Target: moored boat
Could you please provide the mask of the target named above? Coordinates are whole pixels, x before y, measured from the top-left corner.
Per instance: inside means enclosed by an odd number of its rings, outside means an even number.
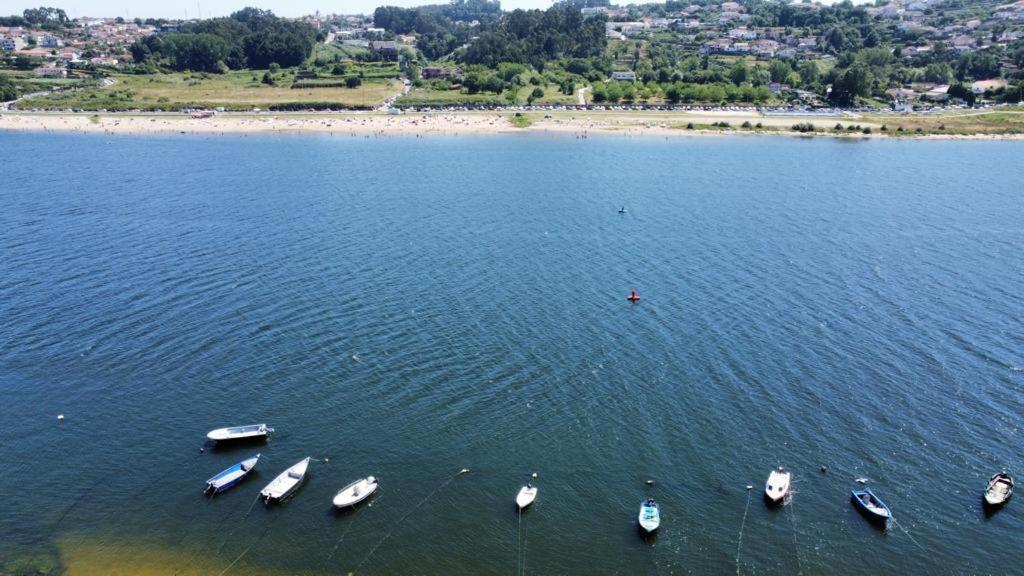
[[[641,502],[639,514],[639,523],[642,529],[647,533],[651,533],[658,529],[660,525],[660,513],[658,504],[651,497]]]
[[[333,505],[338,508],[353,506],[364,500],[374,493],[378,487],[378,481],[373,475],[369,477],[357,480],[346,486],[337,493],[333,499]]]
[[[888,506],[868,488],[856,489],[851,491],[851,500],[858,509],[870,519],[884,523],[892,518],[892,514]]]
[[[214,494],[226,491],[238,483],[253,470],[261,455],[257,454],[226,469],[207,480],[206,485],[207,485],[206,492]]]
[[[260,496],[264,501],[268,503],[273,500],[283,500],[295,492],[305,478],[311,458],[307,457],[286,470],[279,475],[273,480],[260,492]]]
[[[531,484],[522,487],[518,493],[516,499],[517,508],[521,510],[532,504],[536,497],[539,489]]]
[[[776,504],[784,501],[790,490],[791,473],[780,466],[776,469],[771,471],[765,486],[765,497],[771,503]]]
[[[207,438],[212,441],[217,442],[248,439],[264,438],[274,431],[265,424],[254,424],[241,426],[220,428],[211,431],[207,434]]]
[[[1012,495],[1013,491],[1014,482],[1011,476],[1004,470],[992,476],[987,485],[984,494],[984,500],[987,505],[992,506],[1001,506],[1007,502]]]

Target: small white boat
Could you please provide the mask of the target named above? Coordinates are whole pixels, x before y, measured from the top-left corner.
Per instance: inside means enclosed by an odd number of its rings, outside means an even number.
[[[780,466],[771,472],[765,486],[765,497],[772,503],[778,503],[783,502],[784,498],[788,495],[790,489],[791,473]]]
[[[333,499],[333,505],[338,508],[353,506],[364,500],[374,493],[378,487],[378,482],[375,477],[370,476],[366,478],[357,480],[343,488],[337,493]]]
[[[639,515],[639,523],[642,529],[649,533],[653,532],[659,528],[660,524],[660,513],[659,508],[653,499],[649,498],[641,503]]]
[[[208,439],[215,442],[233,440],[251,439],[256,438],[265,437],[274,431],[265,424],[255,424],[242,426],[221,428],[210,431],[207,435]]]
[[[1005,470],[992,476],[987,485],[984,494],[984,499],[986,504],[993,507],[1000,506],[1006,503],[1012,495],[1014,483],[1012,478]]]
[[[272,481],[260,492],[260,496],[264,501],[269,503],[272,500],[283,500],[293,493],[300,485],[305,478],[311,457],[307,457],[286,470],[279,475]]]
[[[517,507],[521,510],[532,504],[536,497],[539,489],[531,484],[527,485],[522,487],[518,493],[516,499]]]

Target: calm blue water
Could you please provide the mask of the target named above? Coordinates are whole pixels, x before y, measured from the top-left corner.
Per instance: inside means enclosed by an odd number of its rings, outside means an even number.
[[[1022,144],[1009,142],[855,142],[777,138],[671,139],[496,137],[393,138],[245,137],[114,137],[0,133],[0,463],[0,568],[74,574],[165,573],[227,573],[382,574],[742,574],[1020,573],[1024,501],[987,516],[980,507],[987,476],[1004,467],[1021,473],[1020,415],[1024,407],[1024,216]],[[252,506],[257,492],[278,472],[307,455],[320,458],[295,498],[279,507]],[[268,444],[198,453],[211,427],[265,421],[279,431]],[[856,477],[866,477],[893,509],[898,523],[885,533],[870,526],[847,502]],[[205,478],[256,451],[265,454],[256,476],[211,502],[201,496]],[[329,500],[341,486],[370,473],[382,480],[372,506],[334,515]],[[795,471],[795,495],[789,507],[769,510],[758,496],[771,467],[781,464]],[[658,537],[644,541],[635,527],[639,501],[648,494],[661,502],[663,525]],[[514,511],[514,495],[538,471],[539,501],[520,520]],[[636,306],[624,300],[633,287],[643,296]]]

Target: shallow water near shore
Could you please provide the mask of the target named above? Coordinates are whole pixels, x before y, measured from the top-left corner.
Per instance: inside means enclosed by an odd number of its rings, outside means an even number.
[[[1012,573],[1018,571],[1024,515],[1019,501],[992,515],[983,513],[980,494],[989,475],[1005,467],[1020,474],[1019,416],[1024,410],[1024,207],[1020,143],[741,138],[492,137],[401,138],[118,136],[3,133],[0,231],[0,476],[0,573],[135,574],[734,574]],[[305,456],[319,458],[296,497],[276,507],[255,503],[256,494],[274,475]],[[199,450],[210,428],[260,421],[277,429],[269,443]],[[898,519],[886,533],[873,527],[849,505],[849,490],[864,476]],[[201,495],[205,478],[258,451],[264,455],[253,477],[213,500]],[[345,484],[371,473],[381,480],[380,492],[355,511],[334,513],[330,497]],[[768,509],[759,495],[769,471],[780,464],[795,472],[792,504]],[[648,495],[660,501],[663,527],[646,540],[637,529],[638,503]],[[534,471],[538,501],[519,519],[513,498]],[[635,305],[624,299],[634,287],[643,299]]]

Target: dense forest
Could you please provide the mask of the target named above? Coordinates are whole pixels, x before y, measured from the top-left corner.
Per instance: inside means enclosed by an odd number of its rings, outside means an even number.
[[[541,71],[547,61],[567,57],[584,57],[599,56],[606,48],[604,16],[584,18],[574,3],[561,2],[546,10],[515,10],[502,14],[499,2],[486,0],[457,0],[451,4],[406,8],[383,6],[374,11],[374,24],[394,34],[419,34],[417,46],[427,59],[438,59],[453,53],[458,48],[468,45],[458,56],[459,62],[495,67],[502,62],[529,64]],[[467,26],[468,22],[476,22],[474,27]]]
[[[254,8],[246,8],[223,18],[217,18],[186,23],[175,33],[149,36],[134,43],[130,48],[136,63],[164,66],[177,70],[188,70],[214,72],[246,68],[268,68],[272,62],[284,67],[300,65],[308,58],[317,39],[316,31],[306,24],[277,18],[271,11]]]

